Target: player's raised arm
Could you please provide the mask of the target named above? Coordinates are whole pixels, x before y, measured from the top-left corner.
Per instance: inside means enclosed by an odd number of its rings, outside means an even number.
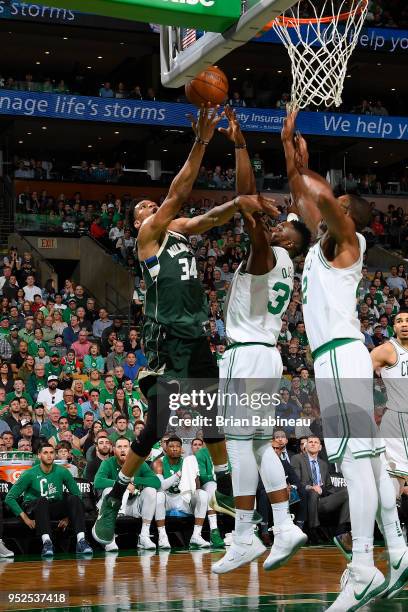
[[[256,194],[256,181],[246,145],[246,141],[241,129],[240,125],[235,112],[230,106],[225,106],[225,115],[229,123],[228,128],[219,128],[219,132],[225,135],[228,139],[234,143],[235,147],[236,171],[236,192],[241,195],[249,195]]]
[[[308,166],[308,154],[306,142],[300,135],[295,136],[295,124],[297,115],[297,111],[289,112],[284,121],[284,125],[281,134],[282,143],[284,148],[289,186],[294,203],[300,215],[312,234],[316,234],[320,223],[322,215],[316,203],[313,199],[305,183],[302,173]]]
[[[170,187],[167,197],[155,214],[150,217],[143,225],[140,231],[138,239],[139,243],[145,243],[150,241],[159,240],[170,224],[179,212],[183,205],[189,197],[198,174],[206,148],[213,136],[216,128],[223,115],[218,113],[218,107],[214,109],[204,106],[200,109],[197,121],[191,116],[193,130],[197,136],[189,156],[183,167],[173,181]]]
[[[171,228],[181,233],[188,235],[206,232],[212,228],[224,225],[230,221],[236,212],[240,212],[243,216],[249,226],[255,227],[256,221],[253,215],[256,213],[265,213],[272,216],[277,216],[279,212],[275,205],[274,200],[267,199],[257,195],[237,196],[235,199],[215,207],[206,213],[202,215],[189,219],[177,219],[172,223]]]

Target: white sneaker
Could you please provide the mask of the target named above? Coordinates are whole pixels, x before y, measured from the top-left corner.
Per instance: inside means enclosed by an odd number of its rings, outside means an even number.
[[[209,548],[211,543],[203,539],[201,535],[197,536],[193,536],[195,535],[193,534],[190,540],[189,545],[190,547],[195,548]]]
[[[14,552],[8,549],[7,548],[4,543],[3,540],[0,539],[0,558],[9,558],[14,557]]]
[[[397,595],[404,587],[408,581],[408,548],[403,550],[399,560],[393,563],[389,562],[389,566],[388,575],[386,581],[386,586],[384,590],[381,594],[381,598],[391,599]]]
[[[117,552],[119,549],[115,539],[114,540],[105,546],[105,552]]]
[[[237,536],[234,531],[232,534],[232,543],[227,552],[219,561],[212,565],[211,569],[213,573],[220,574],[229,572],[243,565],[251,562],[263,554],[266,550],[266,548],[257,536],[252,531],[247,537]]]
[[[138,540],[138,548],[146,550],[151,550],[156,549],[156,545],[154,543],[150,538],[150,537],[143,535],[140,534]]]
[[[168,537],[166,533],[162,533],[164,534],[159,534],[158,544],[158,548],[163,550],[170,549],[171,549],[170,543],[169,542]]]
[[[306,534],[297,526],[290,521],[278,527],[273,527],[274,539],[273,545],[269,554],[263,565],[264,570],[270,571],[278,568],[287,563],[298,550],[302,546],[306,543],[308,539]]]
[[[383,592],[385,579],[382,573],[376,567],[354,566],[350,563],[342,576],[340,584],[341,590],[338,596],[334,602],[327,610],[327,612],[342,612],[355,611],[361,608],[374,598]]]

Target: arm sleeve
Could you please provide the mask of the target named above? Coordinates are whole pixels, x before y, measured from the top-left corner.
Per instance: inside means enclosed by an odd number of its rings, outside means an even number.
[[[137,474],[134,478],[134,482],[135,486],[151,487],[157,490],[161,489],[161,483],[159,478],[153,471],[150,467],[143,463]]]
[[[165,491],[167,490],[180,481],[180,478],[177,473],[172,476],[166,479],[164,479],[162,475],[158,475],[159,480],[160,478],[161,484],[161,490]]]
[[[24,492],[29,486],[30,480],[30,476],[29,471],[23,473],[16,483],[12,486],[7,495],[5,499],[5,503],[13,513],[14,515],[19,516],[23,511],[23,510],[17,501],[18,499]]]
[[[103,489],[113,487],[115,483],[115,479],[112,478],[112,475],[108,461],[103,461],[99,467],[94,480],[94,485],[95,489]]]

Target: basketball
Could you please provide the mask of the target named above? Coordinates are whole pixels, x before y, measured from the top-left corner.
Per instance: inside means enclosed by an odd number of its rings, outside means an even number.
[[[227,99],[229,88],[228,80],[225,74],[216,66],[211,66],[199,74],[185,86],[186,96],[190,103],[198,107],[209,102],[212,106],[223,105]]]

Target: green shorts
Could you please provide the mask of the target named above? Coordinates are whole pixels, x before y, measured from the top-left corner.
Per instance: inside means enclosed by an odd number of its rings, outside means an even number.
[[[219,372],[215,356],[212,354],[206,337],[190,338],[181,338],[172,336],[170,331],[163,326],[155,322],[147,321],[144,326],[143,332],[144,350],[148,365],[148,370],[139,373],[139,382],[142,386],[142,391],[146,396],[143,386],[151,393],[150,388],[159,377],[168,381],[185,381],[189,380],[210,379],[218,382]]]

